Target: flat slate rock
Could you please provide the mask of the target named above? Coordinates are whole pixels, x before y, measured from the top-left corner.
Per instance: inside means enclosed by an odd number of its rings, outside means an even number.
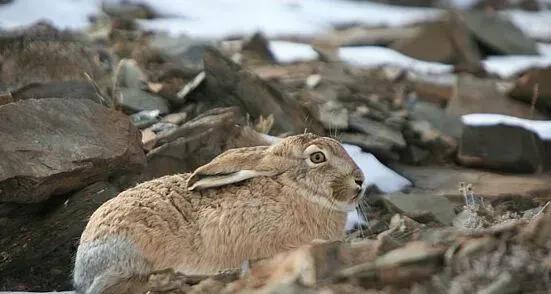
[[[492,49],[497,53],[511,55],[538,55],[537,45],[534,40],[529,37],[521,30],[511,22],[501,17],[496,13],[488,13],[482,10],[470,11],[463,15],[464,23],[471,33],[485,45]]]
[[[465,125],[464,124],[458,152],[458,159],[460,163],[466,166],[496,169],[503,171],[533,173],[551,169],[551,141],[544,141],[535,133],[522,127],[500,124],[488,126],[477,126]]]
[[[2,122],[0,129],[0,202],[34,203],[46,200],[53,195],[60,195],[83,187],[99,180],[105,179],[114,174],[139,169],[145,164],[145,157],[141,148],[140,134],[127,116],[86,99],[45,98],[47,99],[28,99],[0,106],[0,115]]]
[[[391,168],[412,182],[417,191],[433,195],[444,196],[451,200],[463,202],[463,196],[458,190],[460,181],[473,185],[474,192],[477,196],[487,198],[496,198],[506,196],[514,196],[532,198],[542,197],[549,198],[551,191],[551,174],[533,175],[522,175],[500,174],[494,172],[458,167],[430,166],[417,167],[398,164],[390,164]]]

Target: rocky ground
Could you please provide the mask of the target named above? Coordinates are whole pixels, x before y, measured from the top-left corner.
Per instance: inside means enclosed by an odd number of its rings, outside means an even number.
[[[536,41],[491,11],[512,6],[530,10],[540,9],[537,2],[482,1],[472,11],[449,11],[439,19],[398,28],[370,28],[357,24],[337,28],[317,37],[286,36],[274,41],[261,32],[248,36],[232,36],[216,41],[201,41],[185,36],[175,37],[142,29],[135,20],[156,17],[146,6],[104,7],[107,17],[93,19],[88,31],[65,31],[46,22],[0,31],[0,291],[71,291],[70,276],[77,242],[90,214],[105,201],[137,183],[171,173],[190,172],[228,148],[270,144],[270,138],[311,131],[359,147],[413,183],[401,191],[370,190],[359,210],[369,222],[359,223],[349,230],[346,240],[308,246],[265,260],[251,262],[246,273],[235,270],[212,277],[185,276],[167,271],[152,274],[148,285],[151,293],[547,293],[551,287],[551,137],[540,132],[551,124],[525,126],[532,120],[549,120],[551,105],[551,67],[529,68],[507,79],[488,72],[481,61],[489,55],[537,55]],[[435,75],[393,66],[363,67],[344,62],[337,49],[367,44],[387,47],[419,60],[438,62],[452,66],[451,75]],[[304,61],[284,62],[273,52],[273,43],[284,40],[311,45],[317,57]],[[470,123],[465,115],[475,113],[501,114],[524,119],[517,123],[488,124]],[[403,1],[391,4],[434,6],[432,1]]]

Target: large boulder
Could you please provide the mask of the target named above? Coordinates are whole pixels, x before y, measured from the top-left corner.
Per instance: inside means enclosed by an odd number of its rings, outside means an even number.
[[[55,195],[61,195],[84,187],[95,182],[106,179],[117,174],[141,169],[145,163],[145,157],[141,148],[140,133],[132,124],[129,118],[123,114],[107,108],[87,99],[73,99],[47,98],[24,100],[0,106],[0,115],[2,122],[0,129],[0,202],[32,203],[41,202]]]

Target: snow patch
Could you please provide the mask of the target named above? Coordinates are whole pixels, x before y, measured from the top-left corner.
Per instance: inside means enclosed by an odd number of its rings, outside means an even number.
[[[541,139],[546,140],[551,140],[551,121],[545,121],[531,120],[499,114],[473,113],[474,114],[463,115],[461,119],[465,125],[476,126],[487,126],[503,124],[503,125],[514,126],[524,128],[537,134],[538,134]]]

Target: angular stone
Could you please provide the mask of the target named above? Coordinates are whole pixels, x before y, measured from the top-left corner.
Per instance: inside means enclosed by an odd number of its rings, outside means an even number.
[[[320,121],[324,126],[326,128],[330,130],[342,130],[348,128],[348,123],[349,119],[348,115],[348,111],[340,102],[336,101],[329,101],[320,105],[318,109],[318,116]]]
[[[531,69],[524,73],[516,80],[514,88],[508,93],[512,98],[531,104],[535,102],[536,108],[541,110],[548,114],[551,114],[551,83],[547,82],[551,79],[551,67],[544,68]],[[537,116],[533,117],[537,119]]]
[[[393,151],[393,144],[391,141],[379,138],[361,133],[354,133],[347,132],[341,133],[339,135],[340,140],[344,143],[355,145],[360,147],[367,152],[373,153],[375,157],[382,161],[395,160],[399,160],[399,155]]]
[[[99,54],[90,46],[81,40],[71,32],[58,30],[46,22],[38,22],[19,30],[14,30],[0,34],[2,41],[0,45],[0,54],[3,60],[0,70],[0,81],[12,88],[16,88],[34,83],[45,83],[55,81],[85,80],[87,74],[94,79],[102,77]]]
[[[204,61],[206,76],[205,99],[210,104],[210,108],[230,106],[238,106],[243,113],[248,113],[254,121],[261,116],[268,117],[273,114],[275,123],[271,131],[276,134],[289,133],[294,134],[303,133],[305,129],[318,134],[324,134],[325,130],[321,124],[310,115],[305,107],[271,84],[262,80],[253,73],[246,70],[226,57],[219,51],[212,47],[205,47]]]
[[[276,63],[276,59],[274,55],[271,51],[269,47],[269,42],[266,37],[262,32],[256,32],[243,46],[241,52],[244,56],[244,62],[247,66],[263,64],[269,64]]]
[[[454,204],[443,196],[412,192],[412,193],[399,192],[389,194],[385,194],[381,196],[389,210],[395,213],[402,213],[412,217],[428,213],[434,216],[437,221],[445,225],[450,225],[455,217]]]
[[[270,145],[261,135],[250,129],[243,127],[245,121],[234,106],[230,108],[218,108],[210,110],[189,121],[177,128],[157,135],[156,147],[148,153],[147,158],[148,164],[142,174],[143,179],[150,179],[164,175],[176,173],[189,172],[206,163],[219,154],[229,148],[266,145]]]
[[[184,35],[181,35],[177,37],[173,37],[167,34],[162,33],[160,34],[156,34],[152,37],[150,45],[154,50],[158,52],[164,57],[172,62],[181,69],[194,70],[199,70],[203,68],[204,46],[209,45],[209,42],[202,41],[193,39]]]
[[[427,121],[436,129],[446,135],[457,139],[461,136],[462,124],[460,116],[446,111],[443,109],[432,103],[421,101],[417,101],[410,110],[410,113],[413,118]]]
[[[396,41],[391,44],[391,48],[408,56],[421,60],[446,63],[450,63],[474,73],[482,71],[481,58],[481,54],[479,50],[464,24],[454,14],[450,13],[440,21],[427,24],[420,33],[412,37]]]
[[[16,286],[25,285],[27,291],[43,291],[47,289],[72,289],[70,278],[77,244],[88,219],[91,215],[101,204],[115,196],[120,192],[119,188],[107,182],[97,182],[85,188],[62,201],[55,201],[51,203],[39,213],[29,216],[16,216],[11,221],[20,221],[21,225],[14,230],[7,231],[4,227],[0,227],[0,250],[7,258],[0,263],[0,285],[9,289],[16,289]],[[48,274],[37,274],[29,270],[29,268]]]
[[[380,138],[388,141],[392,143],[395,147],[402,148],[406,147],[406,142],[403,136],[400,131],[390,127],[380,122],[367,118],[361,116],[356,114],[350,116],[349,122],[350,128],[364,133],[374,137],[376,139]]]
[[[30,203],[43,201],[55,195],[67,193],[99,180],[105,179],[117,173],[139,170],[143,166],[145,159],[141,146],[139,131],[134,127],[127,116],[86,99],[45,98],[45,99],[30,99],[0,106],[0,116],[3,122],[0,127],[0,202]]]
[[[474,35],[479,41],[493,50],[495,54],[512,55],[538,55],[537,45],[535,41],[529,37],[511,21],[496,13],[489,13],[483,10],[468,11],[463,14],[464,24],[468,28],[470,33]]]
[[[46,83],[33,83],[11,91],[11,95],[15,101],[29,99],[54,98],[88,99],[108,107],[113,107],[114,105],[112,101],[104,95],[98,87],[92,81],[76,80],[71,81],[61,81]]]
[[[537,111],[532,111],[529,105],[509,98],[503,93],[499,91],[495,80],[480,78],[464,75],[458,75],[457,92],[449,102],[446,109],[447,113],[457,116],[473,113],[493,113],[509,115],[522,118],[546,119],[549,117]]]
[[[417,167],[398,164],[392,164],[391,168],[412,182],[415,187],[416,191],[430,195],[444,196],[453,201],[459,203],[464,203],[464,196],[458,191],[459,183],[462,182],[472,184],[475,192],[479,197],[496,199],[496,198],[508,196],[519,197],[535,197],[539,195],[544,196],[551,194],[551,174],[533,175],[515,175],[499,174],[488,171],[484,171],[459,167],[443,167],[437,166]]]
[[[117,103],[128,113],[134,113],[142,111],[151,110],[159,110],[160,114],[165,114],[170,111],[168,102],[162,98],[139,89],[131,88],[119,88],[119,94]]]
[[[551,142],[545,142],[535,133],[522,127],[499,124],[500,125],[482,126],[478,126],[464,125],[458,152],[458,159],[463,165],[473,167],[481,167],[501,170],[502,171],[525,172],[535,173],[551,169],[551,155],[547,146],[551,146]]]

